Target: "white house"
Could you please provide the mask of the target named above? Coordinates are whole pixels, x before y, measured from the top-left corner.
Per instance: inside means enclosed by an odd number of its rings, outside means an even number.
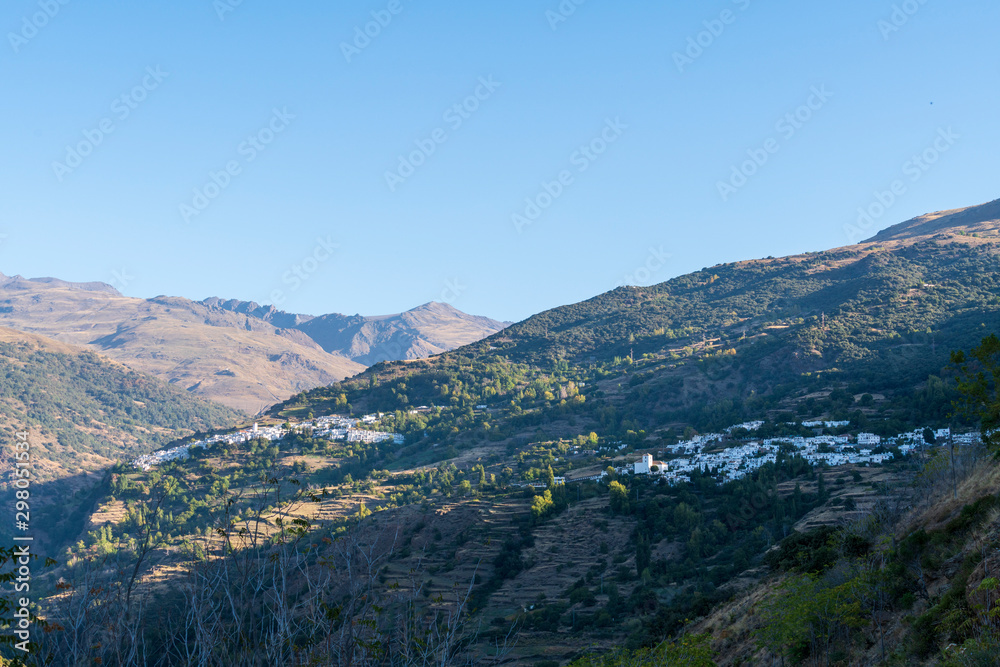
[[[633,474],[652,474],[654,466],[658,468],[655,472],[660,473],[666,472],[668,466],[663,462],[654,460],[651,454],[644,454],[641,460],[634,463],[633,466]]]

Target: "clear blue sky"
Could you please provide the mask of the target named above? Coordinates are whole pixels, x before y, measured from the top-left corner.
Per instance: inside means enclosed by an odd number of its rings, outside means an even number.
[[[114,282],[128,295],[220,296],[267,302],[278,289],[282,308],[297,312],[388,313],[443,299],[468,312],[512,320],[607,291],[623,281],[648,284],[722,262],[847,245],[846,226],[898,179],[906,189],[865,234],[924,212],[976,204],[1000,197],[996,157],[1000,152],[1000,41],[1000,4],[989,0],[924,0],[893,1],[851,0],[824,3],[751,0],[681,3],[587,0],[562,17],[559,0],[302,2],[179,0],[172,2],[9,0],[0,11],[0,133],[0,272]],[[768,160],[740,186],[721,194],[719,184],[754,153]],[[429,141],[435,148],[411,174],[398,161]],[[526,197],[548,206],[529,224],[514,225],[512,215],[532,215]],[[375,36],[346,50],[374,13],[388,25],[367,27]],[[236,173],[222,189],[208,184],[229,165]],[[927,150],[935,162],[915,169],[906,162]],[[81,145],[86,155],[78,161],[66,152]],[[808,119],[777,125],[787,113]],[[207,185],[210,203],[195,198]],[[448,109],[465,103],[464,117]]]

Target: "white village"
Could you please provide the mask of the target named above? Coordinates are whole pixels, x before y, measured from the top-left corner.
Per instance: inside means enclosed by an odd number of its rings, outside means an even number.
[[[879,465],[895,459],[895,450],[905,457],[921,446],[926,446],[925,429],[921,428],[884,439],[875,433],[861,432],[854,435],[847,434],[734,439],[735,432],[754,433],[764,425],[764,421],[752,421],[728,427],[724,432],[701,434],[661,449],[657,455],[670,458],[666,461],[655,459],[652,453],[644,453],[639,460],[613,466],[616,474],[649,475],[669,484],[690,483],[692,471],[715,475],[721,483],[740,479],[769,463],[775,463],[782,446],[815,466]],[[279,441],[293,430],[309,429],[314,437],[347,442],[404,444],[405,435],[360,427],[375,424],[383,415],[369,414],[358,418],[331,415],[323,416],[291,426],[260,426],[256,423],[249,429],[215,435],[138,457],[132,462],[135,467],[146,470],[164,462],[188,459],[193,448],[204,448],[218,443],[237,444],[258,440]],[[935,442],[946,442],[959,446],[977,445],[981,439],[977,432],[953,434],[949,428],[933,430]],[[788,424],[814,429],[844,429],[851,424],[846,421],[804,421]],[[556,484],[603,480],[607,475],[606,470],[599,473],[580,476],[558,476],[553,479]],[[598,450],[582,450],[576,445],[570,453],[574,456],[599,455]],[[625,444],[615,443],[603,447],[613,453],[627,448]],[[539,487],[544,485],[536,482],[517,485]]]
[[[287,429],[281,426],[260,427],[256,422],[250,429],[215,435],[171,448],[150,453],[139,457],[132,462],[135,467],[146,470],[164,462],[188,459],[192,448],[202,448],[219,443],[228,444],[238,444],[260,439],[272,441],[280,440],[293,430],[311,429],[313,436],[333,440],[342,440],[348,442],[375,443],[391,441],[398,445],[404,443],[404,435],[395,433],[358,428],[359,424],[369,425],[377,421],[381,415],[370,414],[359,418],[351,418],[335,415],[323,416],[312,420],[299,423]]]
[[[853,436],[844,434],[838,435],[788,436],[747,440],[719,451],[708,453],[706,449],[715,449],[730,439],[733,432],[741,429],[751,433],[763,426],[764,421],[755,421],[731,426],[722,433],[703,434],[667,447],[658,454],[675,456],[668,462],[655,460],[652,454],[643,454],[639,461],[615,467],[617,474],[654,475],[671,484],[690,482],[690,472],[697,470],[718,475],[720,482],[734,481],[747,475],[768,463],[774,463],[782,446],[794,448],[795,453],[814,466],[825,465],[831,467],[851,464],[868,466],[882,464],[895,458],[894,449],[904,456],[910,455],[917,447],[929,445],[924,436],[926,429],[920,428],[885,439],[876,434],[861,432]],[[949,428],[933,430],[935,442],[947,441],[959,446],[968,446],[981,442],[978,432],[953,434]],[[800,424],[808,428],[841,428],[849,426],[851,422],[837,421],[807,421]],[[602,474],[571,480],[598,479],[607,474]]]

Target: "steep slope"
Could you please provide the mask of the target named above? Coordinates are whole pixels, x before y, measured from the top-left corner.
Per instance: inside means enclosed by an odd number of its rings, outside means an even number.
[[[573,360],[596,354],[599,358],[657,347],[654,340],[629,341],[630,337],[648,339],[661,329],[664,338],[675,340],[752,335],[764,332],[795,344],[795,352],[834,361],[853,337],[844,328],[856,329],[863,342],[880,338],[872,314],[893,329],[908,327],[912,332],[925,331],[931,323],[926,317],[947,319],[955,315],[934,308],[935,304],[966,305],[962,302],[992,290],[1000,225],[997,202],[921,218],[890,228],[869,242],[824,252],[719,265],[648,288],[621,288],[581,303],[548,311],[507,329],[500,338],[509,338],[514,347],[510,354],[528,360],[566,356]],[[765,329],[780,320],[791,330]],[[859,328],[856,315],[873,326]],[[933,235],[926,225],[933,218]]]
[[[251,413],[297,392],[338,380],[361,371],[364,367],[341,356],[327,353],[300,331],[281,328],[251,316],[172,297],[159,297],[147,300],[125,297],[107,285],[91,283],[78,284],[46,279],[29,281],[17,276],[0,281],[0,324],[20,330],[43,335],[68,343],[85,346],[205,398],[214,400]]]
[[[1000,624],[994,611],[1000,601],[1000,590],[996,578],[1000,562],[1000,466],[991,458],[967,461],[954,480],[945,465],[929,466],[914,482],[915,488],[897,488],[884,495],[872,509],[850,520],[844,517],[821,530],[796,532],[769,552],[769,565],[727,585],[726,600],[687,627],[690,633],[709,633],[721,665],[772,663],[787,657],[800,663],[833,661],[865,667],[886,664],[965,666],[995,665],[1000,644]],[[809,640],[820,627],[820,641]]]
[[[334,313],[316,317],[279,311],[272,306],[263,306],[250,302],[213,298],[201,302],[211,307],[245,314],[278,326],[303,332],[328,352],[346,357],[367,366],[383,361],[424,358],[475,342],[503,329],[505,324],[489,318],[466,314],[447,304],[431,302],[399,314],[377,316],[345,315]]]
[[[0,363],[4,370],[0,383],[0,418],[10,431],[29,429],[41,438],[35,451],[43,461],[35,472],[35,478],[53,479],[94,469],[193,432],[229,426],[246,416],[220,405],[210,403],[154,378],[143,375],[119,363],[96,354],[89,350],[40,336],[0,327]],[[10,451],[4,450],[4,464],[8,463]]]

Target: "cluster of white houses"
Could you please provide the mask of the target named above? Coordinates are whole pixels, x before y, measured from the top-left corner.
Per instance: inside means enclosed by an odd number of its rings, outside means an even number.
[[[885,448],[897,448],[902,455],[907,455],[920,445],[925,444],[923,428],[885,439],[873,433],[859,433],[855,436],[841,435],[826,435],[768,438],[743,442],[718,452],[706,453],[705,448],[726,441],[727,435],[738,429],[758,430],[764,422],[749,422],[724,429],[727,433],[712,433],[698,436],[665,448],[665,452],[677,457],[668,462],[656,461],[651,454],[644,454],[639,461],[616,468],[620,474],[656,475],[670,483],[690,481],[690,473],[695,470],[716,472],[724,482],[740,479],[766,464],[775,462],[781,446],[793,446],[800,456],[813,465],[839,466],[848,464],[877,465],[892,459],[895,455]],[[957,445],[970,445],[979,442],[979,433],[952,434],[948,428],[934,431],[936,439],[949,438]],[[850,422],[804,422],[803,426],[835,428],[846,426]],[[880,446],[882,451],[874,452]]]
[[[313,437],[324,438],[331,440],[343,440],[349,443],[376,443],[390,441],[396,444],[402,444],[405,436],[395,433],[357,428],[359,424],[370,424],[376,422],[381,415],[373,414],[364,416],[359,419],[347,418],[335,415],[325,416],[297,424],[294,428],[298,430],[308,428],[312,430]],[[144,470],[167,461],[189,458],[192,447],[206,447],[216,443],[237,444],[259,439],[274,441],[284,438],[290,431],[280,426],[260,427],[256,422],[252,428],[223,434],[217,434],[204,439],[141,456],[133,461],[133,465]]]

